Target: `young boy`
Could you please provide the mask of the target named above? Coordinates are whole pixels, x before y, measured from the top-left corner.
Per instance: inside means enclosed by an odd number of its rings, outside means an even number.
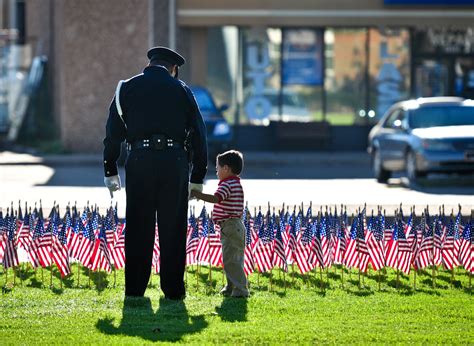
[[[225,296],[240,297],[249,297],[249,292],[247,286],[247,280],[244,271],[244,266],[245,228],[241,219],[243,213],[244,203],[244,195],[239,176],[243,167],[243,154],[235,150],[231,150],[217,155],[216,172],[220,182],[214,195],[206,194],[195,190],[191,191],[191,196],[210,203],[214,203],[213,213],[212,217],[214,222],[220,225],[221,231],[221,238],[224,270],[227,280],[227,285],[219,292]]]

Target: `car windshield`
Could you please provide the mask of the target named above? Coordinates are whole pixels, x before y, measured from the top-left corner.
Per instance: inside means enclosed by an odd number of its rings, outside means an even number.
[[[207,91],[206,93],[206,90],[199,88],[193,88],[192,90],[197,102],[199,107],[201,111],[208,112],[216,112],[216,107],[211,97]]]
[[[468,106],[442,106],[440,107],[422,107],[411,111],[410,122],[410,128],[423,128],[445,126],[474,125],[474,107]]]

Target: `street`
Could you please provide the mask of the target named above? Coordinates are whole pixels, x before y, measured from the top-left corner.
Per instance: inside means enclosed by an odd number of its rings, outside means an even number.
[[[402,203],[405,214],[414,205],[418,216],[428,204],[432,213],[437,212],[439,206],[444,205],[447,213],[456,211],[460,203],[464,215],[469,215],[474,207],[474,179],[470,177],[432,177],[422,180],[417,186],[410,186],[404,177],[391,178],[388,185],[377,183],[372,177],[368,155],[362,152],[348,153],[276,153],[250,152],[244,154],[246,159],[242,181],[245,193],[245,198],[251,211],[259,207],[266,211],[269,202],[272,208],[281,208],[284,204],[291,209],[302,204],[307,208],[311,202],[315,212],[321,207],[346,205],[350,214],[366,204],[368,212],[380,205],[386,210],[388,215],[392,214]],[[69,203],[76,203],[81,208],[89,203],[102,209],[109,206],[111,201],[108,191],[103,185],[103,174],[100,155],[66,155],[43,157],[26,154],[3,152],[0,156],[0,207],[5,211],[12,201],[16,208],[19,200],[32,206],[41,200],[43,207],[48,211],[55,202],[62,208]],[[213,193],[217,185],[214,167],[210,164],[204,188],[204,192]],[[123,189],[115,194],[113,201],[118,203],[120,217],[125,215],[125,191]],[[190,206],[195,208],[197,213],[201,210],[203,203],[191,200]],[[120,171],[123,186],[125,181],[124,170],[121,166]]]

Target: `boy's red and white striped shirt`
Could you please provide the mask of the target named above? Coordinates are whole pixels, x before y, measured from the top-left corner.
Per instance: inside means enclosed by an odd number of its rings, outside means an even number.
[[[236,176],[232,176],[220,181],[217,189],[214,195],[218,197],[219,202],[214,205],[212,218],[214,222],[221,221],[230,218],[239,218],[242,216],[244,207],[244,193],[240,182],[240,178]]]

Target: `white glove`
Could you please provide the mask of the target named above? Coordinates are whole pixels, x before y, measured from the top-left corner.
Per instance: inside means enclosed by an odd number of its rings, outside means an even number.
[[[113,198],[113,192],[121,189],[121,183],[120,176],[118,175],[114,175],[116,176],[104,177],[104,183],[105,185],[109,190],[111,198]]]
[[[195,199],[195,197],[191,197],[190,195],[192,190],[197,190],[195,191],[202,192],[203,190],[203,184],[189,183],[188,188],[188,199]]]

